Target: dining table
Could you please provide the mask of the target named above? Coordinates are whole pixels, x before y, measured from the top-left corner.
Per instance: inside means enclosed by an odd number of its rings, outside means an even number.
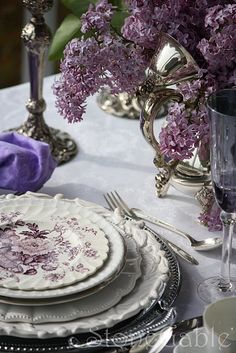
[[[78,154],[70,161],[57,167],[50,178],[39,191],[53,196],[59,193],[70,199],[78,198],[107,207],[104,196],[108,192],[117,191],[130,206],[142,209],[148,214],[167,222],[201,240],[213,236],[221,236],[220,232],[209,232],[207,228],[199,222],[198,218],[201,211],[199,203],[193,196],[170,187],[166,196],[161,198],[157,197],[155,187],[155,177],[157,170],[153,163],[154,151],[145,140],[140,130],[138,119],[130,119],[113,116],[103,111],[98,107],[96,95],[88,98],[86,112],[81,123],[70,124],[57,112],[52,87],[56,75],[45,77],[43,92],[47,106],[44,115],[45,120],[48,125],[68,133],[76,142],[78,146]],[[194,317],[202,314],[206,305],[198,296],[197,289],[200,282],[204,279],[218,274],[220,270],[221,248],[203,252],[198,252],[191,247],[189,241],[174,233],[157,226],[152,226],[159,234],[168,239],[198,259],[199,265],[191,265],[178,256],[182,277],[182,282],[180,291],[174,305],[177,311],[177,321]],[[0,90],[0,101],[1,109],[0,130],[4,131],[18,126],[27,119],[27,112],[25,104],[29,96],[29,84],[25,83]],[[174,341],[163,349],[163,353],[173,352]],[[235,256],[233,256],[232,272],[235,273]],[[9,191],[0,189],[2,195]],[[162,124],[157,119],[156,124]]]

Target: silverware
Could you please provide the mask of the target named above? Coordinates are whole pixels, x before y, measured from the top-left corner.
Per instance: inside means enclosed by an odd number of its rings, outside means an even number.
[[[159,353],[167,344],[170,341],[171,337],[175,343],[183,334],[184,334],[198,327],[201,327],[203,324],[202,316],[201,316],[190,319],[181,321],[177,323],[172,326],[167,327],[160,331],[146,338],[143,342],[135,343],[128,352],[130,353]]]
[[[183,259],[187,262],[193,265],[198,265],[199,263],[196,258],[195,258],[184,250],[180,248],[180,247],[166,239],[162,237],[154,230],[146,225],[144,227],[145,231],[146,230],[150,233],[154,235],[156,237],[158,237],[164,240],[168,246],[172,249],[172,251]]]
[[[149,227],[145,225],[144,228],[146,230],[153,234],[153,235],[158,237],[164,240],[169,247],[178,255],[186,261],[191,264],[197,265],[199,264],[197,260],[191,255],[189,254],[184,250],[179,247],[175,244],[159,235],[159,234]],[[125,216],[129,219],[133,219],[137,220],[136,216],[133,217],[130,213],[128,213],[124,207],[117,200],[117,198],[115,198],[113,193],[108,194],[108,192],[104,197],[107,203],[111,210],[113,210],[113,211],[118,207],[120,208],[124,216]]]
[[[144,220],[172,231],[181,236],[189,240],[191,245],[195,250],[200,251],[205,251],[209,250],[214,249],[222,245],[222,238],[217,237],[213,237],[198,241],[191,236],[187,233],[176,228],[176,227],[154,217],[148,215],[140,209],[134,208],[129,208],[128,206],[116,191],[113,193],[107,194],[107,196],[112,203],[113,200],[113,205],[115,205],[121,209],[126,215],[136,220]]]
[[[197,240],[187,233],[176,228],[176,227],[156,218],[148,215],[141,210],[136,208],[131,208],[130,211],[136,215],[137,219],[147,221],[151,223],[159,226],[174,232],[179,235],[189,240],[191,245],[195,250],[200,251],[206,251],[214,249],[221,246],[223,241],[222,238],[218,237],[212,237],[205,239],[201,240]]]

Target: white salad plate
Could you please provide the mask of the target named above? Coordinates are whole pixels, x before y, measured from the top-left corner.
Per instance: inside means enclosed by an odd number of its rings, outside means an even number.
[[[10,335],[19,337],[38,338],[65,337],[76,333],[89,332],[111,327],[120,322],[131,317],[150,304],[153,299],[161,297],[168,279],[169,269],[167,259],[164,252],[160,248],[161,246],[151,234],[140,228],[134,223],[123,219],[117,214],[114,215],[103,208],[96,205],[75,199],[68,202],[68,204],[75,203],[80,206],[96,213],[98,222],[101,222],[101,218],[106,218],[109,222],[116,223],[125,233],[131,235],[136,242],[142,257],[141,268],[142,275],[137,281],[133,290],[121,299],[120,302],[109,309],[93,316],[76,319],[72,321],[66,321],[55,324],[51,323],[20,323],[0,322],[0,335]]]
[[[0,285],[0,296],[20,299],[45,299],[71,295],[75,293],[83,292],[93,288],[98,290],[106,284],[118,274],[124,264],[125,248],[123,239],[114,227],[101,217],[97,218],[96,213],[74,202],[68,202],[61,199],[34,198],[28,195],[29,197],[0,200],[0,244],[0,261],[3,261]],[[49,247],[47,238],[41,233],[42,238],[37,239],[37,227],[36,234],[23,230],[24,234],[16,234],[14,226],[23,223],[27,220],[35,219],[40,216],[42,223],[46,222],[54,224],[54,228],[57,235],[53,241],[58,244],[48,252]],[[91,273],[89,264],[96,263]],[[94,259],[102,252],[101,260]],[[82,296],[89,295],[91,291],[80,295]],[[81,259],[79,251],[84,254]],[[7,263],[7,271],[3,268]],[[66,238],[63,234],[69,234]],[[87,260],[81,262],[82,258]]]
[[[82,299],[73,302],[56,305],[35,307],[29,306],[21,306],[0,304],[0,320],[8,322],[24,322],[35,323],[68,321],[84,317],[92,316],[109,309],[118,303],[121,299],[123,297],[132,291],[138,278],[141,276],[141,271],[140,267],[141,261],[141,256],[135,241],[130,238],[124,238],[127,246],[127,253],[125,266],[118,277],[108,285],[97,293]]]
[[[174,350],[173,353],[206,353],[210,350],[207,347],[207,342],[209,339],[208,335],[205,328],[201,327],[202,328],[197,328],[183,336]],[[218,348],[214,347],[214,350],[212,346],[210,353],[218,353],[223,352]]]

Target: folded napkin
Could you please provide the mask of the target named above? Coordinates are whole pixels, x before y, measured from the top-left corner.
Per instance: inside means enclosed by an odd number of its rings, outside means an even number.
[[[14,132],[9,132],[5,133],[0,133],[0,188],[20,192],[39,190],[50,177],[56,166],[56,162],[52,157],[49,145],[43,142],[34,140],[34,139],[24,136]]]

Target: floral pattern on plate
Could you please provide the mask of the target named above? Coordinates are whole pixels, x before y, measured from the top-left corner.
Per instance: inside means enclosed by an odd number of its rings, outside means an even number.
[[[32,220],[27,214],[23,214],[19,211],[6,213],[0,211],[0,285],[4,287],[28,290],[42,290],[48,288],[54,288],[68,285],[82,280],[94,273],[101,267],[107,258],[109,249],[108,245],[108,241],[103,231],[93,224],[78,217],[62,217],[50,215],[46,220],[41,208],[37,216]]]
[[[136,242],[142,258],[141,267],[142,274],[136,283],[134,289],[129,294],[122,298],[118,304],[107,310],[98,314],[88,317],[81,318],[70,321],[58,322],[56,326],[55,323],[37,323],[37,324],[10,322],[0,322],[0,334],[21,337],[46,339],[47,338],[68,336],[79,333],[89,332],[111,327],[118,323],[131,317],[136,314],[141,310],[151,304],[153,299],[160,298],[168,281],[169,275],[169,271],[168,260],[163,250],[161,250],[161,244],[157,242],[154,236],[142,228],[140,222],[132,222],[124,220],[118,212],[112,213],[98,205],[81,200],[77,199],[73,200],[66,200],[69,210],[71,205],[75,204],[85,211],[86,215],[88,211],[92,211],[97,215],[96,220],[96,224],[104,223],[104,219],[115,224],[128,235],[130,235]],[[51,197],[44,194],[42,197]],[[96,300],[96,293],[93,298]]]
[[[127,249],[127,254],[124,267],[119,275],[110,283],[98,292],[96,294],[90,295],[84,298],[75,299],[71,302],[67,302],[58,304],[34,306],[30,305],[12,305],[0,303],[0,320],[7,322],[26,322],[31,323],[60,322],[69,321],[90,316],[95,315],[109,309],[118,303],[121,299],[132,291],[136,283],[137,279],[141,277],[141,255],[136,243],[133,239],[125,237],[125,242]]]
[[[0,287],[0,295],[5,297],[25,300],[43,300],[45,306],[45,301],[50,301],[51,305],[55,297],[57,303],[63,301],[62,297],[75,295],[79,298],[78,292],[82,298],[99,290],[106,285],[118,275],[122,269],[124,264],[126,249],[123,238],[113,226],[102,217],[89,208],[81,205],[76,200],[66,200],[57,195],[53,198],[44,194],[41,198],[39,194],[34,194],[29,192],[21,196],[15,197],[14,195],[0,196],[0,212],[7,215],[0,224],[0,228],[9,223],[9,216],[13,212],[17,211],[24,215],[27,215],[27,219],[45,219],[45,214],[48,219],[58,220],[58,215],[61,222],[63,219],[70,223],[70,229],[75,226],[73,219],[83,220],[88,226],[88,220],[95,230],[100,229],[106,235],[109,245],[109,255],[103,266],[91,275],[82,280],[63,287],[56,287],[43,290],[22,290],[18,288],[14,288]]]

